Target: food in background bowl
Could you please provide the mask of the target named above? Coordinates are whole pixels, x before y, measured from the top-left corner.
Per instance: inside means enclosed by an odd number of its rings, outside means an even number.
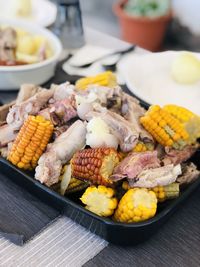
[[[51,57],[53,53],[48,41],[45,37],[41,35],[33,34],[20,28],[8,27],[0,27],[0,66],[12,66],[29,64],[33,63],[40,62]]]
[[[39,85],[44,83],[50,79],[54,74],[56,65],[61,54],[62,50],[62,46],[58,37],[48,30],[34,24],[21,20],[14,20],[0,19],[0,28],[3,29],[0,33],[0,59],[4,64],[0,64],[0,89],[6,90],[9,89],[18,89],[22,83],[33,83]]]

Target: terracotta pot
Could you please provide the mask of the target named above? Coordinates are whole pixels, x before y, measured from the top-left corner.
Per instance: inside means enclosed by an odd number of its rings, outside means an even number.
[[[113,10],[118,18],[121,27],[121,31],[122,39],[129,42],[151,51],[158,51],[162,44],[165,35],[166,29],[172,17],[171,11],[164,16],[154,18],[142,17],[135,17],[127,14],[123,9],[124,4],[128,1],[125,0],[118,3],[113,6]]]

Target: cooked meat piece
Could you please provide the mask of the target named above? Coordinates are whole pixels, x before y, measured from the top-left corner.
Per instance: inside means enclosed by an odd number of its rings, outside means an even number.
[[[7,158],[8,154],[8,147],[7,146],[5,147],[0,148],[0,156],[4,157],[2,158]]]
[[[94,85],[90,85],[87,90],[83,90],[79,91],[76,92],[76,100],[77,105],[79,105],[85,103],[91,103],[94,107],[94,105],[99,104],[104,107],[106,107],[111,110],[115,112],[120,112],[121,106],[122,92],[121,87],[117,86],[113,88],[106,87]]]
[[[149,151],[145,152],[140,152],[138,153],[134,152],[130,153],[127,157],[125,157],[115,169],[113,175],[109,178],[115,181],[125,178],[133,179],[135,182],[135,178],[145,169],[160,167],[160,163],[158,158],[157,157],[157,151]]]
[[[168,165],[156,168],[144,170],[143,171],[139,173],[135,179],[128,179],[130,187],[137,187],[152,188],[158,186],[165,186],[170,184],[176,181],[177,177],[181,174],[181,168],[180,164],[179,164],[175,166],[173,164],[169,164],[171,165]]]
[[[24,121],[28,116],[29,115],[35,115],[44,107],[47,102],[52,96],[54,91],[52,90],[43,89],[30,98],[23,102],[19,104],[15,104],[10,110],[7,116],[6,120],[8,124],[13,124],[19,129],[22,125]]]
[[[74,97],[73,95],[69,97],[62,100],[56,101],[55,103],[51,104],[49,104],[49,107],[44,109],[39,112],[39,115],[41,115],[52,122],[55,125],[61,126],[73,118],[77,117],[77,112],[76,110]]]
[[[37,93],[43,90],[42,88],[33,84],[22,84],[19,91],[16,101],[16,104],[19,104],[25,101],[36,94]]]
[[[182,175],[177,178],[177,182],[181,183],[179,184],[181,185],[185,185],[189,184],[193,182],[200,177],[200,172],[197,168],[195,164],[191,163],[189,164],[183,164],[182,167]]]
[[[121,111],[126,120],[127,120],[134,125],[133,126],[138,133],[141,140],[142,141],[146,143],[154,143],[153,137],[146,131],[140,123],[139,120],[141,116],[143,116],[146,111],[143,107],[141,107],[138,100],[131,96],[125,93],[123,93],[123,98],[122,107]]]
[[[19,104],[24,101],[28,99],[37,93],[41,88],[37,86],[30,84],[23,84],[20,89],[16,100],[2,106],[0,106],[0,125],[5,124],[7,115],[9,111],[9,110],[13,105],[18,104]]]
[[[132,124],[127,121],[121,116],[111,111],[106,110],[106,112],[98,113],[100,112],[89,112],[86,116],[88,121],[94,117],[99,117],[108,125],[110,129],[112,134],[119,140],[120,147],[123,152],[128,152],[132,150],[136,144],[137,144],[139,135],[138,134],[132,126]]]
[[[82,121],[78,120],[68,128],[68,130],[63,133],[52,143],[48,145],[47,150],[40,158],[38,162],[38,166],[36,168],[35,178],[48,186],[50,186],[58,182],[63,163],[64,164],[66,163],[73,157],[74,153],[81,149],[85,146],[86,132],[86,126]]]
[[[16,31],[13,29],[9,27],[0,30],[0,60],[5,61],[15,61],[15,51],[17,43],[17,38]]]
[[[52,84],[50,89],[55,91],[54,92],[52,99],[50,99],[50,103],[54,103],[56,101],[62,100],[69,97],[70,96],[75,93],[75,86],[69,83],[70,82],[66,82],[59,85],[53,84]]]
[[[9,142],[11,143],[7,143],[9,144],[5,147],[0,148],[0,154],[2,157],[7,159],[9,153],[12,147],[13,143],[14,142]]]
[[[17,134],[19,128],[17,126],[16,129],[14,124],[9,125],[7,124],[6,124],[0,127],[0,148],[3,147],[5,147],[8,143],[13,141],[16,138]]]
[[[63,133],[71,126],[69,125],[62,125],[64,126],[59,126],[54,128],[53,137],[54,140]]]
[[[189,145],[187,146],[181,150],[176,150],[172,148],[166,147],[165,149],[165,153],[166,153],[162,161],[164,164],[165,165],[172,164],[176,165],[180,163],[182,163],[188,160],[196,151],[198,147],[195,145]]]
[[[0,126],[6,123],[6,118],[10,108],[15,104],[15,101],[13,101],[7,104],[3,104],[5,105],[0,106]]]

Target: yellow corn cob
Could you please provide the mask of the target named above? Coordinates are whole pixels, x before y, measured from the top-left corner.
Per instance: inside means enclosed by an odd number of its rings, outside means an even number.
[[[133,152],[139,152],[152,151],[154,149],[153,145],[149,143],[145,144],[144,142],[140,141],[136,144],[136,145],[133,150]]]
[[[94,184],[110,185],[113,183],[112,182],[109,178],[113,171],[115,166],[119,163],[119,159],[118,154],[116,150],[112,148],[94,148],[92,149],[85,149],[75,153],[71,161],[72,173],[72,177],[78,178],[81,179],[92,182]]]
[[[60,192],[63,196],[64,195],[68,193],[71,193],[83,190],[84,189],[87,187],[88,187],[88,183],[84,181],[71,177],[71,170],[68,169],[71,168],[70,165],[66,165],[62,168],[61,173],[59,180],[61,181],[60,186]]]
[[[82,78],[77,81],[76,84],[75,83],[77,89],[85,89],[90,85],[98,85],[102,86],[113,87],[117,85],[116,76],[111,71],[108,71],[101,73],[95,76]]]
[[[169,112],[165,110],[160,108],[160,106],[156,105],[152,105],[149,109],[145,114],[144,116],[140,118],[140,122],[149,133],[155,138],[157,142],[164,146],[171,146],[175,148],[176,149],[182,149],[188,142],[189,135],[179,120],[172,116]]]
[[[20,168],[27,169],[32,169],[36,167],[38,160],[46,148],[53,131],[53,126],[50,121],[46,120],[41,116],[28,116],[27,120],[25,121],[18,134],[13,144],[8,156],[8,160],[13,164]]]
[[[162,202],[168,199],[178,198],[176,197],[178,197],[180,192],[179,187],[179,183],[175,183],[177,182],[170,184],[166,186],[158,186],[151,189],[153,191],[154,191],[158,200],[158,202]]]
[[[200,117],[195,114],[189,110],[185,108],[175,105],[167,105],[162,108],[171,114],[171,115],[180,121],[188,133],[189,135],[189,143],[191,144],[196,142],[196,138],[197,140],[200,136]]]
[[[155,193],[144,188],[135,188],[133,189],[129,189],[124,195],[121,199],[115,212],[114,217],[115,221],[130,223],[134,222],[138,222],[146,220],[152,217],[156,214],[157,206],[157,199]]]
[[[112,215],[117,206],[118,201],[116,197],[114,197],[115,192],[114,189],[99,185],[98,187],[92,186],[88,187],[85,192],[80,199],[86,206],[85,208],[98,215],[101,216],[107,217]]]

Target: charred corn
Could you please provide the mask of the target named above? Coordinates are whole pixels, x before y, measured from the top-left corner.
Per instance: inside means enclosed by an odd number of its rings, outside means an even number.
[[[112,215],[117,206],[118,201],[116,197],[114,197],[115,193],[114,189],[99,185],[98,187],[92,186],[88,187],[85,192],[80,199],[86,206],[85,208],[98,215],[101,216],[107,217]]]
[[[84,181],[71,177],[71,166],[69,165],[65,165],[62,169],[60,178],[59,180],[61,181],[60,186],[60,193],[63,195],[68,194],[66,193],[71,193],[83,190],[84,189],[88,186],[88,183]]]
[[[53,130],[53,126],[50,121],[46,120],[41,116],[28,116],[27,120],[25,121],[18,134],[14,142],[8,155],[8,160],[18,167],[24,169],[33,169],[35,168],[40,157],[46,148],[52,134]]]
[[[149,133],[155,138],[157,142],[164,146],[171,146],[175,148],[176,149],[182,149],[188,142],[189,135],[188,134],[184,127],[180,122],[180,121],[170,114],[169,112],[157,105],[152,105],[149,109],[145,114],[144,116],[140,118],[140,122]]]
[[[151,189],[153,191],[154,191],[158,200],[158,202],[162,202],[168,199],[170,199],[177,198],[179,195],[180,194],[179,183],[175,183],[177,182],[170,184],[166,186],[158,186]]]
[[[112,148],[94,148],[92,149],[85,149],[75,153],[71,161],[72,173],[72,177],[73,177],[87,181],[91,182],[92,184],[111,185],[113,181],[109,180],[109,178],[112,173],[115,167],[119,162],[119,159],[118,154],[116,150]]]
[[[175,118],[180,121],[188,133],[189,135],[189,140],[188,140],[190,144],[195,143],[196,141],[200,136],[200,117],[189,110],[185,108],[175,105],[167,105],[162,108],[165,110],[169,113]]]
[[[77,81],[76,84],[75,83],[77,89],[82,89],[82,90],[86,89],[89,85],[98,85],[102,86],[113,87],[117,85],[116,76],[111,71],[108,71],[101,73],[95,76],[82,78]]]
[[[136,188],[132,189],[129,189],[124,195],[121,199],[116,210],[114,214],[114,218],[116,221],[130,223],[136,222],[140,222],[148,219],[152,217],[156,214],[157,206],[157,199],[155,193],[144,188]]]

